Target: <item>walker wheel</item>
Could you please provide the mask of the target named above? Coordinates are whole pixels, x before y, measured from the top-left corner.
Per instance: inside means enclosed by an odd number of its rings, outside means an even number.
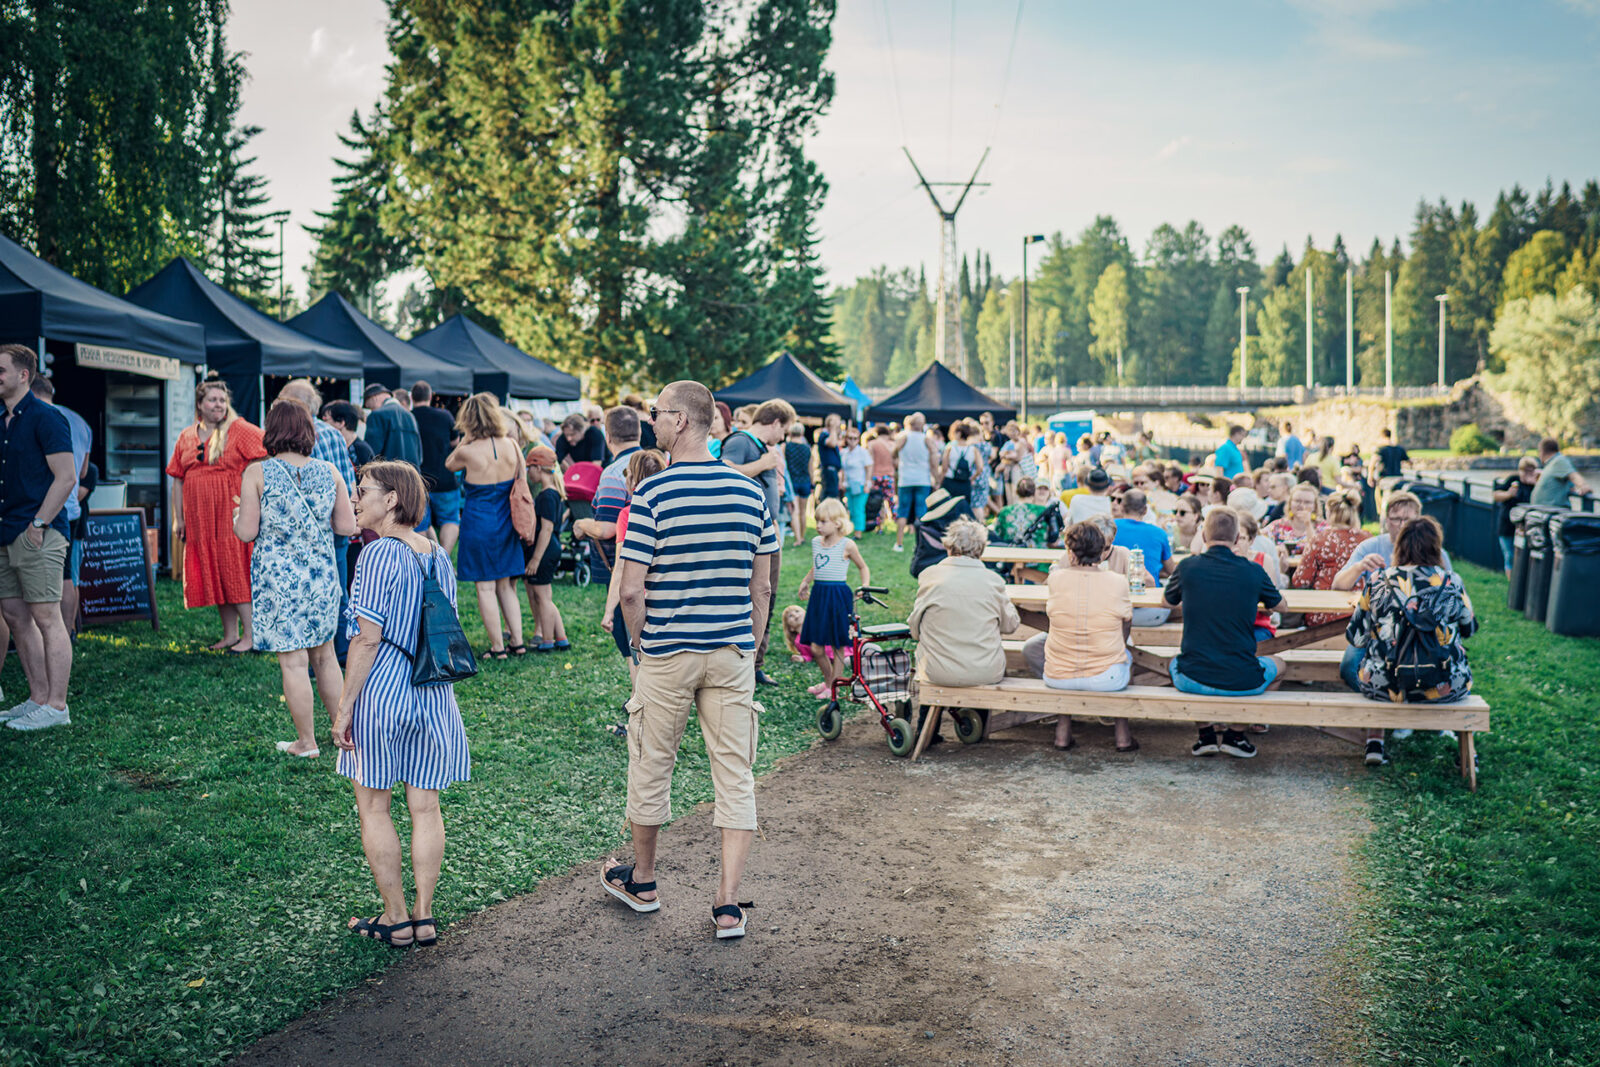
[[[889,748],[894,755],[903,757],[910,754],[914,747],[916,738],[914,730],[906,720],[899,718],[892,718],[887,725]]]
[[[982,711],[968,708],[955,708],[951,712],[957,738],[964,744],[976,744],[984,739],[986,728],[986,717]]]
[[[833,740],[838,738],[842,731],[843,716],[842,711],[837,700],[831,700],[819,708],[817,715],[817,726],[821,737],[825,740]]]

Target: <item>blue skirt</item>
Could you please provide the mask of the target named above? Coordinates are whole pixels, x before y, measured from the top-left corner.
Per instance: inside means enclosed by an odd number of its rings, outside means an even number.
[[[853,596],[849,585],[844,582],[819,582],[814,583],[811,589],[800,636],[800,643],[843,649],[850,648],[849,625]]]
[[[465,483],[456,568],[458,577],[466,581],[488,581],[522,576],[525,568],[520,539],[512,525],[509,496],[511,480],[485,485]]]

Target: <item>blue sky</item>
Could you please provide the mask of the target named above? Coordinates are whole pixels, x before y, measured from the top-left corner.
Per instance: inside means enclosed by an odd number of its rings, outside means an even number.
[[[840,0],[832,61],[839,92],[811,147],[833,187],[820,222],[823,259],[833,281],[846,281],[878,264],[937,266],[938,223],[899,149],[907,143],[931,180],[965,179],[986,144],[993,146],[983,177],[993,183],[970,198],[958,222],[961,247],[989,250],[997,272],[1015,274],[1024,232],[1077,232],[1098,213],[1114,214],[1139,250],[1156,224],[1198,219],[1212,235],[1235,221],[1249,230],[1263,259],[1310,236],[1324,247],[1340,232],[1354,249],[1407,233],[1418,198],[1487,203],[1504,187],[1600,177],[1600,0],[1207,0],[1179,3],[1025,1],[1003,108],[996,111],[1016,7],[1014,0],[957,0],[953,8],[943,0]],[[242,118],[266,128],[255,144],[275,202],[304,224],[331,200],[332,157],[351,108],[368,109],[382,86],[384,9],[381,0],[235,0],[231,39],[252,54]],[[293,283],[309,258],[310,240],[292,231],[287,254]]]

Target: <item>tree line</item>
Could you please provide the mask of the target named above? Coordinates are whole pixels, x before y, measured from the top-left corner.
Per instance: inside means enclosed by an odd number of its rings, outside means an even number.
[[[1199,222],[1156,227],[1139,256],[1113,217],[1099,216],[1072,240],[1057,233],[1048,240],[1028,286],[1027,367],[1032,385],[1238,384],[1240,287],[1250,288],[1245,300],[1251,385],[1295,385],[1305,379],[1305,292],[1308,273],[1312,292],[1312,364],[1316,384],[1343,384],[1346,377],[1345,287],[1350,270],[1354,300],[1354,375],[1356,384],[1383,385],[1385,377],[1385,273],[1393,275],[1394,382],[1400,385],[1430,384],[1437,378],[1438,295],[1445,293],[1447,378],[1506,369],[1490,335],[1510,304],[1542,294],[1559,296],[1581,286],[1600,294],[1600,183],[1590,179],[1576,194],[1567,182],[1530,193],[1517,186],[1501,193],[1485,219],[1471,203],[1421,202],[1407,244],[1374,240],[1360,260],[1351,255],[1341,236],[1323,250],[1308,239],[1297,260],[1286,247],[1263,267],[1247,231],[1234,224],[1212,239]],[[839,346],[841,367],[863,385],[899,385],[933,359],[934,302],[923,274],[883,267],[832,293],[832,336]],[[961,270],[962,324],[971,380],[980,387],[1010,383],[1012,332],[1021,344],[1021,286],[993,274],[989,256],[980,252]]]

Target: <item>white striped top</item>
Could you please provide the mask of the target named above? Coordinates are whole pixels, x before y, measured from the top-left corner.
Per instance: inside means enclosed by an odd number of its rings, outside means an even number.
[[[813,561],[813,580],[817,582],[843,582],[847,580],[849,562],[846,552],[847,546],[851,543],[848,538],[842,538],[832,546],[824,546],[822,537],[818,535],[812,539]]]
[[[628,530],[618,557],[646,565],[645,620],[638,646],[645,655],[662,656],[684,651],[708,652],[731,645],[754,651],[749,587],[755,556],[776,553],[781,547],[760,484],[720,462],[677,462],[637,485],[632,497]]]

